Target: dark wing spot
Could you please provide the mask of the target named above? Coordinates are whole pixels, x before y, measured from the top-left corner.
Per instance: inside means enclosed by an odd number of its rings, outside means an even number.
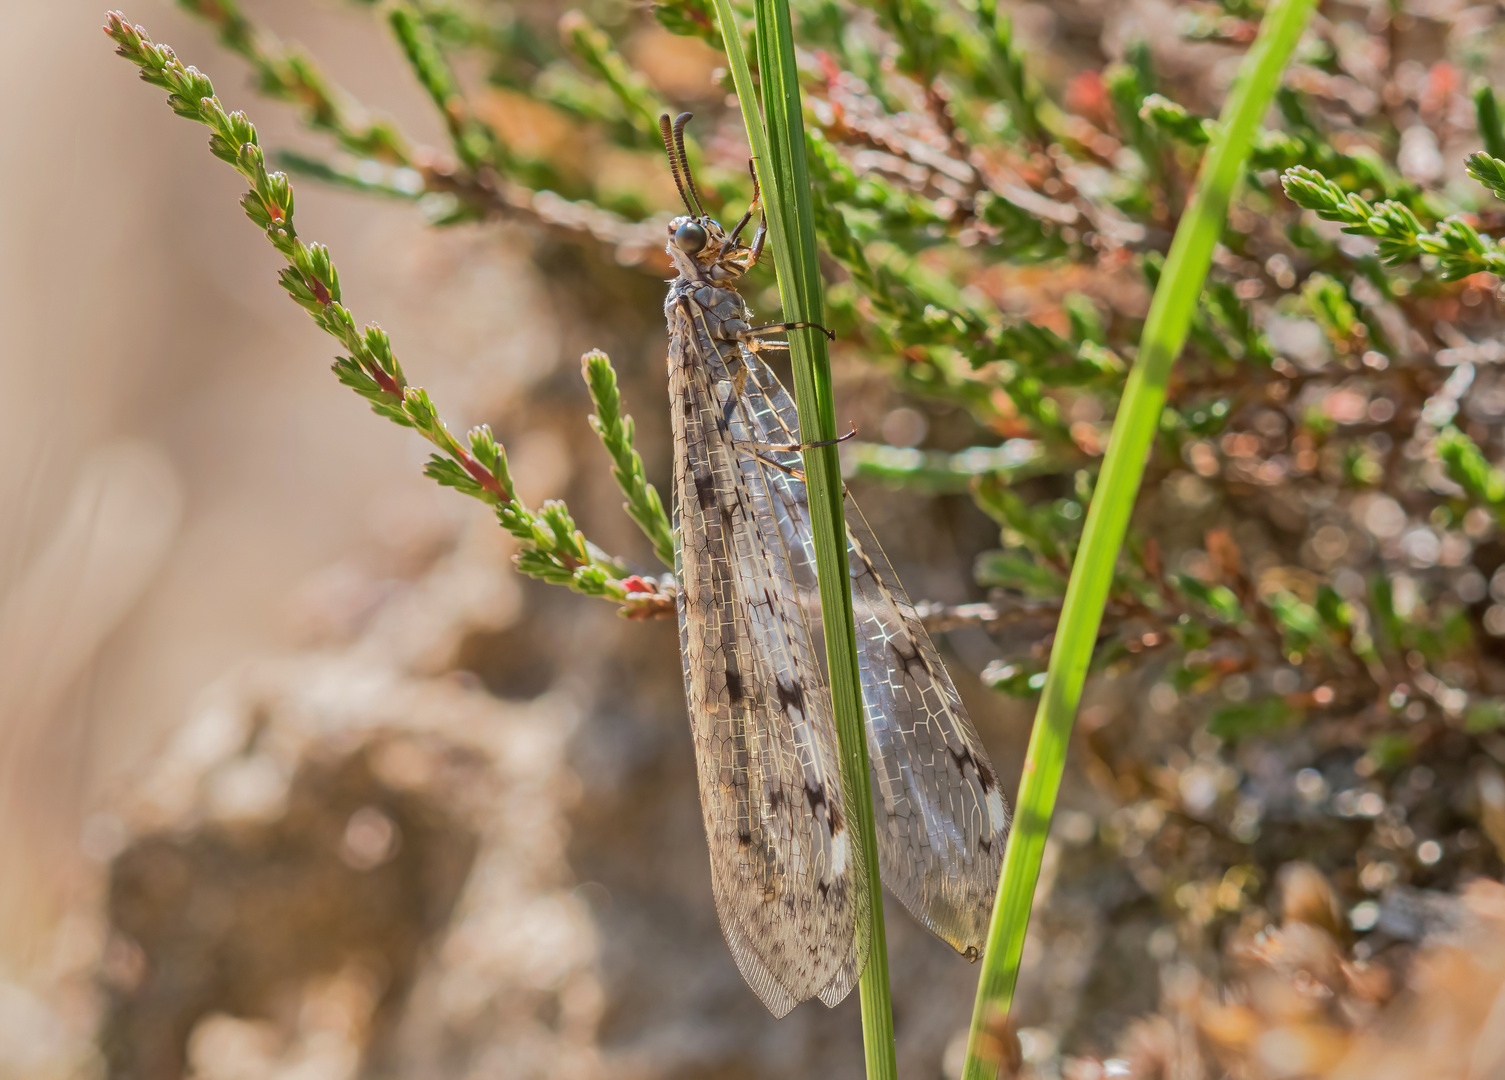
[[[827,802],[826,793],[822,784],[817,783],[813,789],[807,784],[805,788],[806,799],[813,813],[818,806],[826,806],[829,820],[832,808]]]
[[[740,847],[749,847],[752,841],[752,837],[750,831],[744,829],[738,831],[738,842]]]
[[[776,812],[782,805],[784,801],[784,794],[782,789],[778,788],[774,788],[768,792],[766,800],[767,809],[771,812]]]
[[[917,667],[928,675],[932,675],[931,668],[917,646],[911,644],[911,650],[907,654],[902,647],[898,639],[889,641],[889,648],[896,658],[908,676],[913,677],[913,668]]]
[[[972,766],[978,777],[980,785],[985,795],[994,788],[994,780],[990,771],[971,754],[970,750],[964,748],[959,752],[947,747],[959,772],[965,775],[968,764]],[[994,842],[992,836],[980,836],[979,843],[984,850],[989,852],[993,850]]]
[[[698,473],[693,476],[697,496],[697,500],[702,510],[709,510],[716,502],[716,495],[714,483],[710,476],[705,476]]]
[[[737,704],[746,698],[742,678],[739,671],[734,668],[729,667],[725,674],[728,697],[731,704]]]
[[[803,697],[803,686],[798,680],[792,680],[787,683],[782,679],[776,679],[776,686],[777,698],[779,707],[787,712],[791,707],[804,716],[806,712]]]
[[[834,837],[839,834],[844,828],[844,818],[838,805],[833,804],[827,806],[827,814],[830,834]]]

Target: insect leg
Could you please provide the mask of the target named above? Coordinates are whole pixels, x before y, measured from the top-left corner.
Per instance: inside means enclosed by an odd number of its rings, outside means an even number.
[[[767,236],[767,221],[765,212],[760,218],[759,224],[749,249],[746,265],[749,270],[760,259],[764,248]]]
[[[738,441],[735,445],[748,447],[756,451],[762,451],[782,453],[796,453],[808,449],[836,445],[855,437],[857,431],[855,424],[851,424],[849,432],[834,439],[819,441],[785,444],[770,444]],[[754,454],[762,459],[760,455]]]
[[[850,430],[845,434],[836,438],[827,440],[787,444],[748,444],[758,449],[782,453],[791,453],[800,452],[807,449],[836,445],[855,437],[857,430],[854,424],[850,424]]]
[[[828,340],[835,340],[835,333],[817,323],[804,321],[771,323],[741,331],[735,334],[735,338],[740,341],[747,342],[762,335],[802,328],[809,328],[818,329],[827,336]]]
[[[782,464],[764,456],[760,453],[754,452],[753,456],[756,460],[785,474],[802,483],[805,481],[805,475],[803,470]]]
[[[754,186],[753,198],[747,210],[730,233],[721,249],[722,255],[737,243],[738,238],[743,229],[749,224],[754,213],[758,211],[761,205],[761,191],[753,160],[749,158],[749,169]]]

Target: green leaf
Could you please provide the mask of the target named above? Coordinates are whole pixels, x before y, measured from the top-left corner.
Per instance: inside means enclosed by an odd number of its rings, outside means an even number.
[[[990,664],[981,675],[983,683],[993,689],[1017,698],[1026,699],[1035,699],[1044,685],[1046,676],[1040,665],[1023,661],[1004,664]]]
[[[1471,702],[1464,715],[1464,728],[1468,734],[1477,735],[1498,730],[1505,726],[1505,700],[1497,698],[1487,698]]]
[[[717,24],[715,6],[707,0],[673,0],[666,2],[653,3],[653,11],[656,18],[665,28],[678,35],[698,37],[715,47],[720,48],[723,43]]]
[[[1345,286],[1335,278],[1327,274],[1317,273],[1309,276],[1302,290],[1302,297],[1307,307],[1333,342],[1346,342],[1354,336],[1355,329],[1360,326],[1356,310],[1350,300]]]
[[[1212,713],[1207,725],[1208,732],[1220,738],[1235,741],[1249,737],[1270,734],[1289,726],[1301,716],[1279,697],[1272,696],[1225,706]]]
[[[1215,130],[1211,121],[1191,115],[1183,106],[1157,93],[1153,93],[1144,98],[1139,110],[1139,116],[1158,129],[1191,146],[1202,146],[1209,142]]]
[[[1336,184],[1315,170],[1304,166],[1297,166],[1288,170],[1282,178],[1283,187],[1289,198],[1299,206],[1314,211],[1325,220],[1337,221],[1349,226],[1366,226],[1372,212],[1370,205],[1358,195],[1347,194]]]
[[[1496,97],[1488,83],[1482,83],[1474,93],[1477,128],[1486,153],[1494,159],[1505,159],[1505,128],[1502,124]]]
[[[1265,602],[1281,629],[1288,650],[1305,653],[1322,635],[1322,624],[1316,609],[1288,591],[1278,591],[1267,597]]]
[[[1190,575],[1175,575],[1172,581],[1177,590],[1204,607],[1225,624],[1237,625],[1248,621],[1241,603],[1232,589],[1222,585],[1209,585]]]
[[[1505,199],[1505,161],[1488,153],[1476,152],[1466,158],[1466,170],[1468,175],[1486,187],[1496,198]]]
[[[655,145],[659,137],[657,119],[662,107],[646,78],[626,63],[604,31],[579,10],[568,11],[560,20],[559,31],[568,49],[578,57],[587,69],[603,81],[619,102],[628,121],[643,145]]]
[[[1448,477],[1464,489],[1471,499],[1498,512],[1505,506],[1505,472],[1492,466],[1474,441],[1456,427],[1448,426],[1438,433],[1435,446],[1438,457],[1444,464]]]
[[[431,455],[423,469],[424,474],[443,486],[449,487],[475,498],[482,498],[484,493],[480,484],[469,475],[459,463],[451,459],[437,455]]]
[[[459,83],[443,53],[432,30],[412,4],[402,0],[393,0],[387,10],[387,21],[413,71],[446,122],[454,152],[468,170],[475,172],[485,165],[494,164],[505,170],[509,164],[509,156],[493,130],[472,115],[462,95]]]
[[[1059,597],[1065,594],[1066,581],[1058,572],[1028,557],[1005,551],[989,551],[978,556],[974,570],[974,577],[978,584],[987,587],[999,587],[1013,589],[1032,597]]]
[[[279,279],[287,293],[351,353],[337,358],[332,366],[338,380],[369,402],[374,413],[416,430],[442,451],[430,459],[424,471],[438,482],[491,504],[501,525],[524,543],[517,563],[523,572],[618,602],[627,594],[618,580],[627,570],[584,539],[562,503],[551,503],[537,516],[516,502],[504,452],[487,427],[474,428],[468,435],[469,450],[451,436],[425,389],[409,386],[386,333],[374,324],[361,328],[341,302],[340,277],[330,252],[324,245],[300,241],[293,224],[294,194],[285,174],[267,172],[254,125],[241,113],[226,113],[215,99],[208,79],[182,64],[168,47],[154,45],[142,30],[115,13],[107,16],[106,30],[119,46],[118,52],[141,68],[145,80],[168,91],[175,112],[212,128],[214,154],[234,166],[252,187],[241,201],[242,208],[289,264],[281,269]],[[399,3],[396,19],[417,34],[418,47],[429,48],[420,37],[425,27],[405,21],[413,10]],[[216,5],[199,5],[198,11],[211,17],[231,18],[228,0],[217,0]],[[307,84],[316,79],[309,68],[290,63],[289,69]],[[237,38],[258,62],[265,59],[258,44]],[[622,421],[630,443],[630,423]],[[441,81],[446,72],[429,73]]]
[[[1354,610],[1351,604],[1341,598],[1331,586],[1324,584],[1318,587],[1315,608],[1318,618],[1329,631],[1339,634],[1345,634],[1352,629],[1354,622]]]
[[[1381,574],[1374,577],[1370,584],[1370,606],[1376,620],[1377,628],[1382,631],[1383,639],[1395,650],[1400,650],[1404,646],[1403,624],[1394,607],[1393,587],[1389,578]]]

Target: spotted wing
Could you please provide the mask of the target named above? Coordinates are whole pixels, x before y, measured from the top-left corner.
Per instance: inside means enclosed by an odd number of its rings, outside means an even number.
[[[872,768],[881,875],[885,885],[923,925],[971,959],[984,949],[1010,818],[994,769],[930,637],[856,503],[848,494],[846,501],[849,564],[869,752]],[[819,603],[808,502],[799,454],[761,453],[780,467],[764,466],[797,587],[818,625]],[[757,442],[786,445],[799,443],[796,405],[768,366],[754,353],[745,349],[747,420]]]
[[[739,456],[733,441],[749,437],[725,403],[735,392],[718,350],[701,330],[702,313],[688,302],[670,308],[670,384],[675,440],[674,481],[682,654],[717,911],[731,951],[747,982],[776,1017],[812,996],[834,1005],[848,994],[866,961],[870,930],[860,845],[852,841],[842,790],[830,697],[789,567],[789,555],[770,505],[770,488],[757,464]]]

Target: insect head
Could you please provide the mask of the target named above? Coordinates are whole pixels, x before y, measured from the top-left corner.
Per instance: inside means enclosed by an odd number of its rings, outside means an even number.
[[[756,174],[754,203],[729,234],[707,214],[688,164],[682,131],[693,114],[683,112],[672,123],[666,113],[660,119],[661,132],[677,189],[689,214],[676,217],[669,222],[667,251],[680,274],[692,280],[728,281],[743,276],[760,257],[767,227],[761,221],[750,246],[739,243],[739,236],[759,207]]]

